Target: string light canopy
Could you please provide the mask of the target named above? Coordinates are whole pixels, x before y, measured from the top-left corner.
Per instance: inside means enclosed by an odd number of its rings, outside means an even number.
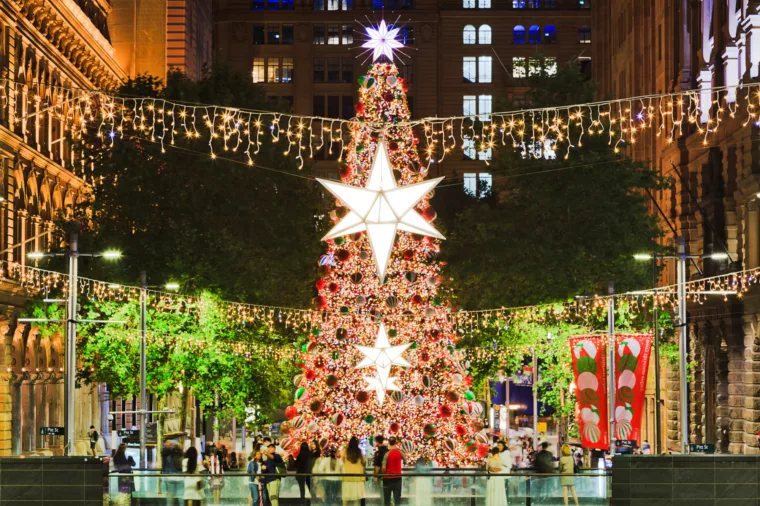
[[[412,127],[420,136],[420,150],[427,164],[441,162],[448,155],[470,146],[482,153],[501,146],[519,151],[527,157],[542,159],[568,158],[574,149],[582,149],[584,141],[589,137],[604,138],[616,152],[636,143],[644,132],[651,131],[667,143],[692,133],[702,135],[702,145],[708,146],[728,120],[736,120],[741,126],[760,125],[760,83],[745,83],[740,87],[718,87],[553,107],[416,119],[400,118],[395,125],[399,127]],[[381,118],[344,119],[235,108],[209,104],[194,104],[149,97],[127,98],[101,91],[81,90],[56,86],[50,90],[51,101],[40,101],[15,120],[19,124],[45,112],[66,121],[66,129],[79,141],[84,132],[92,132],[108,146],[122,139],[138,138],[159,144],[164,152],[170,145],[198,152],[199,139],[209,147],[204,153],[214,159],[218,156],[236,159],[253,167],[266,138],[282,149],[282,156],[293,157],[301,168],[321,151],[345,161],[351,133],[360,128],[379,133],[386,127]],[[97,181],[96,176],[85,173],[93,169],[83,162],[77,173],[89,181]],[[378,45],[390,51],[387,32],[385,37],[375,39]],[[35,84],[28,92],[44,96],[46,90]],[[17,83],[7,77],[0,82]]]

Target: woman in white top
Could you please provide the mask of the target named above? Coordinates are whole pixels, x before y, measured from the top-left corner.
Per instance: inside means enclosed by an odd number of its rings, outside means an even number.
[[[511,453],[508,444],[504,441],[497,441],[497,447],[499,451],[499,455],[502,465],[502,473],[510,473],[513,467],[513,463]],[[509,493],[509,489],[511,481],[508,477],[505,477],[505,493],[508,501]]]
[[[194,447],[190,447],[185,453],[182,463],[182,473],[194,476],[184,476],[184,490],[183,499],[188,502],[188,506],[199,506],[205,498],[203,491],[203,478],[198,472],[198,452]]]
[[[506,477],[500,476],[489,476],[486,491],[486,506],[507,506],[505,483],[506,485]],[[507,472],[503,467],[500,455],[498,448],[492,448],[491,453],[486,462],[486,468],[489,473],[500,473]]]
[[[317,499],[326,505],[333,506],[341,503],[340,493],[341,487],[341,476],[326,476],[320,477],[316,480],[318,484],[315,488]],[[343,470],[342,461],[336,458],[336,454],[335,450],[331,448],[323,453],[317,460],[312,471],[314,475],[337,474],[341,474]],[[312,478],[312,483],[314,483],[316,476]]]

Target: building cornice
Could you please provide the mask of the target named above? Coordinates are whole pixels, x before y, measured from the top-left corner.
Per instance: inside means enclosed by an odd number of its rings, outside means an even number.
[[[76,12],[69,8],[69,0],[11,0],[11,4],[16,8],[19,14],[43,36],[90,81],[94,88],[105,89],[113,89],[127,76],[111,53],[113,49],[108,42],[88,20],[91,30],[85,26],[81,18],[84,14],[77,16]],[[99,35],[100,39],[96,39],[95,33]]]

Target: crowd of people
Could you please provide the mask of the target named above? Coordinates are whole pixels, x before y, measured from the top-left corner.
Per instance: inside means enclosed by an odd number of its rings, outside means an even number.
[[[398,438],[379,435],[372,439],[374,446],[365,456],[356,437],[351,438],[347,446],[321,448],[316,441],[304,441],[294,450],[286,452],[272,438],[257,436],[246,462],[222,445],[207,444],[202,455],[194,446],[183,451],[178,444],[167,442],[162,451],[162,481],[167,505],[200,506],[207,503],[219,505],[226,472],[244,473],[247,477],[252,506],[279,506],[280,486],[284,474],[295,473],[301,504],[364,506],[366,491],[374,489],[384,506],[401,504],[404,457]],[[549,443],[543,441],[534,452],[532,439],[524,438],[511,448],[507,442],[496,438],[483,466],[490,475],[486,488],[486,506],[507,506],[510,486],[507,474],[527,465],[537,474],[546,475],[560,472],[559,479],[566,506],[570,499],[579,504],[572,475],[578,472],[580,462],[567,445],[562,446],[558,459],[549,450]],[[416,496],[416,506],[428,506],[432,504],[433,488],[432,470],[439,467],[436,462],[423,458],[416,461],[410,491]],[[125,456],[126,445],[121,444],[112,459],[111,470],[119,473],[119,493],[130,494],[135,490],[130,474],[135,464],[133,458]],[[441,474],[441,480],[450,482],[453,478]]]

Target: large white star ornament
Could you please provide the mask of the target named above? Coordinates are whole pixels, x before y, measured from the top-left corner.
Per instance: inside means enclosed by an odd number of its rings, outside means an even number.
[[[376,391],[379,405],[383,404],[386,390],[400,390],[394,381],[399,378],[390,376],[392,366],[407,367],[412,365],[401,356],[411,345],[411,343],[395,346],[390,345],[384,324],[381,323],[373,347],[354,345],[365,357],[354,369],[361,369],[375,366],[376,372],[375,377],[363,376],[368,385],[365,391]]]
[[[365,29],[368,39],[362,46],[373,51],[373,61],[377,61],[384,54],[389,60],[393,61],[393,50],[404,47],[402,43],[396,40],[396,38],[399,32],[399,28],[389,28],[383,19],[377,28],[368,27]]]
[[[344,205],[351,211],[325,235],[323,241],[363,231],[367,232],[375,260],[379,279],[383,282],[396,235],[398,230],[441,239],[446,238],[413,209],[444,177],[433,179],[410,185],[397,187],[392,171],[385,142],[379,141],[366,186],[363,188],[332,181],[316,179],[324,186]]]

